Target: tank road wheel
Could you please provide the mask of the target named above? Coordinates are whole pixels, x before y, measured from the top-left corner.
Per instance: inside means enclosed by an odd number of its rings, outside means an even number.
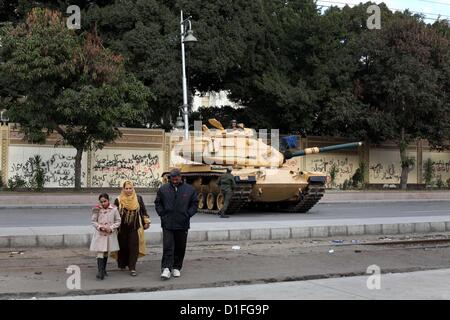
[[[212,210],[215,208],[216,196],[216,194],[211,192],[209,193],[208,193],[206,201],[207,207],[207,209]]]
[[[220,193],[217,197],[216,201],[217,209],[220,210],[224,207],[224,197],[223,193]]]
[[[205,194],[201,192],[198,195],[198,209],[204,209],[206,206],[205,202],[206,198]]]

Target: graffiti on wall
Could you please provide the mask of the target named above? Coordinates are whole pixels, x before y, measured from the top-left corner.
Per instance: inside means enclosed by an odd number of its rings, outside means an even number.
[[[312,159],[308,159],[307,164],[307,170],[324,173],[328,174],[328,180],[330,180],[329,174],[334,164],[337,168],[336,183],[341,183],[348,179],[351,179],[355,171],[358,167],[358,161],[356,156],[355,159],[345,156],[341,157],[325,156]]]
[[[401,165],[400,152],[396,150],[389,150],[381,148],[375,148],[370,150],[370,160],[368,168],[369,170],[369,182],[373,184],[396,184],[400,183],[402,171]],[[417,169],[416,165],[410,167],[408,174],[408,183],[411,184],[417,183]],[[417,152],[409,151],[406,156],[413,158],[416,164],[417,163]]]
[[[435,152],[433,153],[428,153],[424,158],[422,168],[422,174],[425,175],[426,162],[428,159],[432,159],[433,179],[435,181],[441,180],[445,182],[445,181],[450,178],[450,153],[439,153]]]
[[[433,161],[433,171],[437,174],[446,174],[450,172],[450,161],[445,162],[444,160],[439,160],[437,161]]]
[[[369,176],[371,179],[380,180],[388,182],[400,182],[401,172],[400,164],[399,163],[397,168],[394,163],[385,164],[379,163],[374,163],[369,166]]]
[[[75,185],[75,158],[74,156],[61,153],[53,153],[49,159],[42,159],[41,165],[45,174],[45,186],[72,187]],[[17,175],[26,181],[28,181],[32,178],[34,171],[32,159],[32,156],[28,160],[22,163],[13,162],[10,167],[10,176],[13,177]],[[84,184],[85,172],[82,172],[81,181],[83,186]]]
[[[162,167],[160,163],[160,156],[149,153],[142,154],[121,152],[117,152],[110,153],[103,153],[95,154],[92,170],[92,187],[119,187],[121,182],[126,179],[132,180],[136,187],[147,187],[156,188],[160,185],[161,171]]]

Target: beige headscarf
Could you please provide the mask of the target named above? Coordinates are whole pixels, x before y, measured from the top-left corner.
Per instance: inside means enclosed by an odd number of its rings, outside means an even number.
[[[119,200],[119,204],[120,208],[124,208],[131,211],[135,210],[139,210],[140,207],[139,204],[136,192],[135,192],[133,183],[129,180],[127,180],[122,183],[122,189],[121,193],[118,198]],[[124,190],[127,184],[134,188],[132,194],[128,196]]]

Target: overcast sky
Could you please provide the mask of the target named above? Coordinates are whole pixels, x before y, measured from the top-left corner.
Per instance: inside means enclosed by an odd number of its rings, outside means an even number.
[[[402,10],[408,9],[412,11],[424,13],[427,19],[426,22],[434,22],[430,19],[437,19],[439,14],[441,15],[441,19],[446,19],[450,20],[450,0],[386,0],[382,1],[374,0],[371,2],[380,3],[384,2],[390,9],[395,10],[393,9],[404,11]],[[365,3],[367,1],[355,0],[318,0],[318,4],[328,5],[333,5],[341,7],[345,5],[345,3],[349,4],[357,4],[361,2]]]

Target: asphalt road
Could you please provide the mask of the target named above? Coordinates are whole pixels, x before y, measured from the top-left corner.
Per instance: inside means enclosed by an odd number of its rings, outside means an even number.
[[[203,214],[199,214],[193,217],[191,222],[222,222],[227,221],[232,222],[296,220],[341,219],[369,218],[400,217],[445,216],[450,214],[450,201],[444,201],[430,202],[425,201],[423,202],[394,202],[384,203],[380,202],[368,203],[361,203],[319,204],[312,208],[308,214],[291,214],[268,212],[244,212],[233,215],[230,219],[221,219],[214,215]],[[86,226],[90,224],[90,211],[86,209],[75,208],[57,209],[10,209],[0,208],[0,227],[25,227],[48,226]],[[156,223],[160,222],[159,218],[154,210],[153,206],[148,207],[152,222]]]

